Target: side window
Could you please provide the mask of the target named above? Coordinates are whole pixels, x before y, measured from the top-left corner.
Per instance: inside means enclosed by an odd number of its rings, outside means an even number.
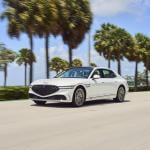
[[[92,79],[94,75],[100,75],[101,78],[101,74],[99,70],[97,70],[99,69],[95,70],[91,77]]]
[[[103,74],[104,78],[115,78],[116,76],[114,72],[110,70],[103,69],[102,72],[103,70]]]

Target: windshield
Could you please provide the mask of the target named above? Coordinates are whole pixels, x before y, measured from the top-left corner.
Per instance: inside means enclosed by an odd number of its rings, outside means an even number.
[[[77,68],[72,68],[65,71],[57,75],[56,78],[88,78],[93,69],[89,67],[81,67]]]

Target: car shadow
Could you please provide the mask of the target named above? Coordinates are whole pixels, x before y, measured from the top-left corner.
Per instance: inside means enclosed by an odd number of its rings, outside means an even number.
[[[97,100],[89,101],[84,104],[84,106],[80,107],[75,107],[70,103],[58,103],[60,102],[56,103],[47,103],[44,105],[39,105],[33,104],[30,106],[41,107],[46,107],[61,108],[81,108],[93,106],[98,105],[107,105],[112,104],[110,105],[117,104],[122,104],[130,102],[130,100],[126,100],[122,103],[118,103],[113,101],[114,100],[110,100],[106,99],[108,100]]]

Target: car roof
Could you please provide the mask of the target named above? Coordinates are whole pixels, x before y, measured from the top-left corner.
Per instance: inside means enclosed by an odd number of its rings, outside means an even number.
[[[93,70],[98,69],[104,69],[111,70],[111,69],[103,67],[93,67],[89,66],[91,67],[87,66],[88,67],[84,66],[86,67],[72,67],[69,69],[74,68],[82,68],[95,69]]]
[[[72,67],[69,69],[78,68],[82,68],[93,69],[93,67],[87,67],[89,66],[85,67]]]

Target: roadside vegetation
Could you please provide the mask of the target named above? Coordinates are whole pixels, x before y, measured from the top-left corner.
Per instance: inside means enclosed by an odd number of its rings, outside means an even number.
[[[9,100],[15,100],[24,99],[28,99],[28,92],[29,88],[27,87],[18,86],[14,86],[12,87],[0,87],[0,101]]]
[[[61,72],[62,71],[64,71],[69,68],[69,62],[59,57],[54,57],[54,59],[53,57],[49,63],[50,70],[57,72],[55,73],[57,74]],[[81,60],[79,59],[74,59],[72,62],[72,67],[82,67],[83,65]]]

